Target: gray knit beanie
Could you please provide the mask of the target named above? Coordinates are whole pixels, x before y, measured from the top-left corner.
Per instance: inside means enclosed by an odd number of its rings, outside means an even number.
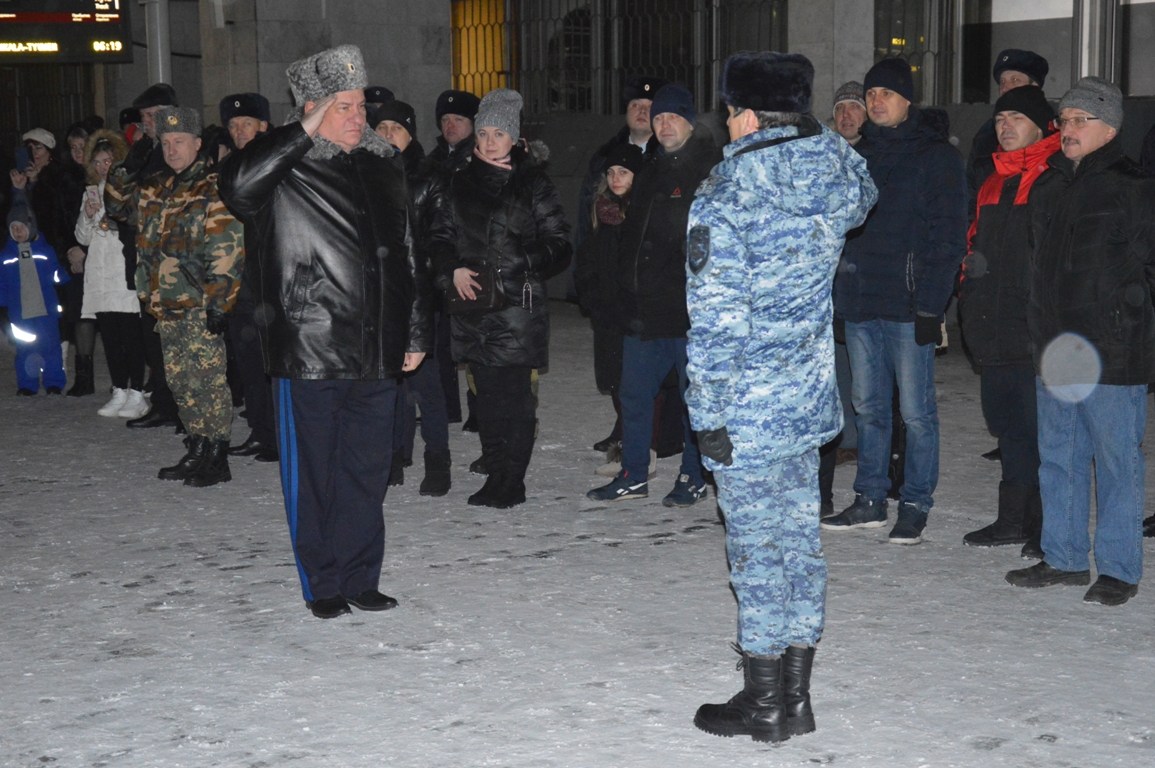
[[[482,98],[474,121],[475,130],[485,127],[495,127],[509,134],[515,142],[520,138],[520,114],[523,104],[523,99],[519,93],[509,89],[499,88],[491,91]]]
[[[864,95],[864,88],[863,84],[857,81],[848,81],[840,86],[834,95],[833,108],[836,108],[840,103],[847,102],[858,103],[865,111],[866,105]]]
[[[1059,105],[1059,111],[1069,108],[1080,109],[1098,118],[1117,131],[1121,129],[1123,122],[1123,98],[1119,87],[1099,77],[1088,76],[1080,79],[1062,98]]]

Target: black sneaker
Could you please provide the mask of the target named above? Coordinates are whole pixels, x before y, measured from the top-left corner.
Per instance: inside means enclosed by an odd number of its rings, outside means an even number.
[[[1071,572],[1057,569],[1043,561],[1027,568],[1014,570],[1006,573],[1005,580],[1011,585],[1028,588],[1038,588],[1059,585],[1086,585],[1090,583],[1090,575],[1089,570]]]
[[[823,520],[820,525],[823,530],[843,530],[877,528],[883,526],[887,519],[887,499],[867,499],[859,494],[851,505],[838,514]]]
[[[1101,574],[1084,596],[1084,603],[1092,604],[1096,603],[1108,606],[1114,606],[1126,603],[1129,599],[1137,594],[1138,584],[1131,584],[1115,578]]]
[[[322,619],[330,619],[351,613],[349,605],[345,598],[339,595],[334,597],[324,598],[306,602],[306,607],[312,612],[315,617]]]
[[[928,512],[923,510],[915,503],[902,501],[899,506],[896,523],[888,537],[890,543],[909,545],[915,545],[922,541],[921,535],[926,525]]]
[[[648,482],[644,480],[637,482],[628,477],[624,470],[612,481],[606,485],[592,490],[587,493],[587,498],[596,501],[614,501],[644,498],[648,497]]]
[[[344,598],[349,604],[363,611],[382,611],[391,609],[398,606],[398,601],[395,599],[382,593],[375,589],[362,591],[355,596]]]

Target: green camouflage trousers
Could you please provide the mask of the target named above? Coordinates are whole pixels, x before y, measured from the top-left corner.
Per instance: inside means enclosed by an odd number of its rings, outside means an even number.
[[[213,440],[228,440],[231,432],[232,412],[231,394],[226,379],[226,354],[224,337],[211,335],[205,327],[205,313],[203,308],[191,308],[184,311],[183,315],[167,317],[158,321],[156,326],[161,338],[166,378],[178,406],[180,416],[189,434],[207,437]]]

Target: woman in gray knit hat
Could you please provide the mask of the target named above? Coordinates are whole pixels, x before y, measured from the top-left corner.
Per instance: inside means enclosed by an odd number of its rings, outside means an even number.
[[[475,120],[476,147],[468,165],[453,176],[430,230],[431,248],[438,286],[447,293],[454,361],[469,363],[477,389],[477,418],[488,474],[484,487],[469,498],[469,504],[508,509],[525,501],[524,479],[533,448],[536,425],[536,398],[531,389],[532,370],[548,366],[549,313],[545,282],[567,266],[571,256],[569,230],[556,190],[535,155],[519,140],[522,97],[515,91],[497,88],[482,99]]]

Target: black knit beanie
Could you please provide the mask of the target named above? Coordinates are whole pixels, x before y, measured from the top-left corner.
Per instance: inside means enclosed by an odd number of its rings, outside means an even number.
[[[911,66],[906,60],[899,58],[892,58],[880,61],[873,66],[866,75],[864,81],[864,90],[869,91],[874,88],[885,88],[901,95],[908,101],[913,102],[914,96]]]
[[[996,102],[994,109],[994,115],[1006,111],[1018,112],[1026,116],[1046,133],[1050,133],[1050,125],[1055,113],[1047,101],[1042,88],[1032,85],[1028,85],[1012,89],[1003,94]]]

